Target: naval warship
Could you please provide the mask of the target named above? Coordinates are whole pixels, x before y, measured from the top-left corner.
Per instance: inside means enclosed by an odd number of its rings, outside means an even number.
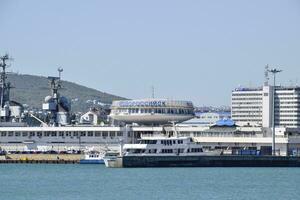
[[[78,151],[91,148],[95,149],[110,146],[115,147],[122,141],[130,142],[131,137],[126,127],[118,127],[81,124],[77,124],[71,123],[71,102],[65,97],[60,94],[60,90],[62,86],[60,73],[63,72],[61,68],[58,69],[59,73],[59,77],[48,77],[50,85],[51,94],[45,97],[42,107],[43,111],[47,114],[49,119],[47,123],[31,113],[29,117],[33,118],[39,122],[40,126],[32,126],[23,121],[24,112],[23,105],[20,103],[10,99],[10,91],[12,86],[7,77],[7,61],[10,60],[8,54],[0,57],[0,114],[0,148],[13,152],[18,151]]]

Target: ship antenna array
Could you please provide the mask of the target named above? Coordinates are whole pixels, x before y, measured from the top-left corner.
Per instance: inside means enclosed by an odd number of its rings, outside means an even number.
[[[49,76],[48,78],[50,82],[50,86],[52,91],[52,95],[57,98],[59,88],[60,90],[61,88],[61,82],[60,84],[61,79],[61,75],[63,71],[63,68],[60,67],[56,70],[58,70],[59,76],[60,77],[55,77]]]
[[[11,88],[10,83],[6,84],[7,75],[6,74],[6,69],[8,66],[6,63],[7,60],[12,60],[12,58],[10,58],[8,54],[3,55],[5,56],[0,56],[0,60],[1,60],[0,64],[0,68],[2,68],[0,79],[1,89],[1,108],[3,108],[5,102],[4,101],[5,90],[9,89]]]
[[[63,72],[63,68],[61,67],[60,67],[57,69],[59,73],[59,78],[61,81],[61,73]]]

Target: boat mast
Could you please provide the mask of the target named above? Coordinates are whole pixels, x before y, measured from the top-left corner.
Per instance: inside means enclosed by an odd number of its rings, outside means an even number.
[[[9,60],[9,58],[8,54],[5,55],[0,57],[1,61],[0,66],[2,69],[0,78],[1,90],[1,108],[5,107],[4,106],[5,100],[4,101],[4,96],[5,92],[4,92],[6,89],[6,78],[7,80],[6,71],[6,66],[7,68],[6,60]]]

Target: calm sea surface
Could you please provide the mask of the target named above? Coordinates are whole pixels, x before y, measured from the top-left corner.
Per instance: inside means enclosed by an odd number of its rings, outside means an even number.
[[[71,165],[27,164],[2,164],[0,167],[0,200],[10,200],[32,199],[45,200],[56,199],[71,200],[82,199],[87,200],[98,199],[139,199],[143,200],[154,199],[262,199],[266,200],[273,199],[283,199],[288,200],[295,199],[300,199],[300,168],[159,168],[115,169],[109,169],[102,165]]]

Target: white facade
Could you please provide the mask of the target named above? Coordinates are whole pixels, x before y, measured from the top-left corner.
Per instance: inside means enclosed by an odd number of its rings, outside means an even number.
[[[266,133],[264,128],[260,127],[210,126],[212,127],[188,126],[132,126],[118,127],[106,126],[102,127],[92,126],[73,127],[0,127],[0,147],[5,150],[10,151],[43,150],[51,150],[60,151],[86,149],[92,148],[96,150],[99,148],[107,146],[112,147],[117,147],[121,142],[125,144],[137,142],[137,139],[159,135],[171,137],[176,135],[181,136],[192,137],[204,147],[214,149],[243,149],[252,148],[261,149],[265,147],[271,148],[272,137]],[[300,152],[300,129],[290,128],[276,128],[276,150],[282,155],[286,155],[294,151]]]
[[[232,120],[236,122],[237,125],[241,125],[242,126],[246,125],[255,126],[262,126],[262,121],[263,115],[262,117],[263,104],[262,106],[263,99],[262,90],[259,88],[239,88],[233,91],[232,92],[232,97],[231,114]]]
[[[233,91],[232,92],[232,118],[238,125],[243,126],[247,125],[251,126],[255,126],[272,127],[272,123],[273,121],[272,117],[275,110],[275,127],[289,127],[296,128],[300,126],[300,87],[276,87],[275,92],[275,107],[273,104],[273,86],[265,86],[261,88],[239,88]]]

